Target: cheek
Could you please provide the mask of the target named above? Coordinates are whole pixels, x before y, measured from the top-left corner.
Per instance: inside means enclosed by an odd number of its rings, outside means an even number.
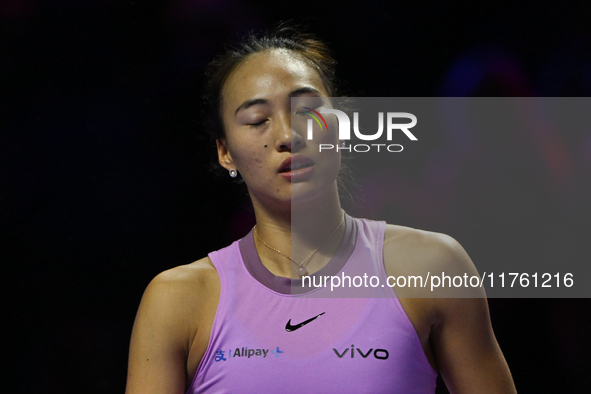
[[[338,141],[338,128],[339,130],[338,122],[335,116],[331,115],[326,118],[329,131],[328,133],[325,133],[324,137],[323,142],[326,141],[326,143],[332,143],[336,141]]]
[[[246,182],[250,179],[261,179],[264,177],[265,167],[265,162],[266,162],[264,153],[269,148],[264,148],[263,144],[258,144],[261,145],[250,149],[245,146],[240,151],[234,154],[234,161]]]

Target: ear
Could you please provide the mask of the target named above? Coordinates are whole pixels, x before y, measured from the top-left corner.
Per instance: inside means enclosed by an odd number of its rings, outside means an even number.
[[[231,154],[228,149],[226,141],[222,139],[216,139],[216,143],[218,155],[218,160],[221,166],[228,170],[232,169],[236,169],[232,159]]]

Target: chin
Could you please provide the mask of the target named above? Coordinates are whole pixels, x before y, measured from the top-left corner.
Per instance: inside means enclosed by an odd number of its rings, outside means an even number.
[[[292,184],[291,189],[291,201],[292,207],[300,206],[303,204],[307,204],[318,203],[325,199],[333,199],[334,197],[333,192],[338,196],[338,189],[336,185],[336,181],[331,182],[326,182],[320,185],[316,185],[305,183]]]

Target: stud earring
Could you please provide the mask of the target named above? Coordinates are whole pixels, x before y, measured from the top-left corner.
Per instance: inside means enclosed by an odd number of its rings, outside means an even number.
[[[345,141],[341,141],[340,144],[340,148],[342,148],[346,147],[345,143],[346,145]]]
[[[229,170],[229,174],[232,178],[236,178],[237,176],[237,170],[235,169],[231,169]]]

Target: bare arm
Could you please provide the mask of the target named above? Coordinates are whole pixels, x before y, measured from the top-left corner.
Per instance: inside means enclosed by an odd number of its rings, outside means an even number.
[[[142,298],[134,324],[131,340],[128,367],[126,394],[145,394],[156,393],[171,394],[184,393],[192,377],[187,371],[194,373],[200,357],[192,368],[187,365],[190,353],[202,353],[199,348],[199,327],[207,326],[209,316],[207,305],[209,300],[215,300],[215,292],[208,291],[208,280],[211,276],[211,269],[195,264],[179,267],[159,274],[148,286]],[[213,275],[218,276],[213,269]]]
[[[439,323],[435,325],[431,337],[435,355],[442,376],[450,393],[515,393],[516,391],[509,369],[495,337],[491,326],[486,299],[466,299],[459,298],[444,300],[444,315]]]
[[[451,393],[515,393],[516,391],[509,369],[494,335],[490,320],[487,301],[483,288],[449,288],[438,287],[432,291],[428,288],[397,288],[396,291],[420,338],[427,356],[438,368],[448,388]],[[466,273],[470,277],[478,274],[474,265],[462,247],[451,237],[441,234],[427,232],[396,226],[388,226],[384,246],[384,255],[386,270],[389,275],[417,275],[425,277],[427,271],[432,275],[462,276]]]
[[[507,364],[495,337],[490,320],[488,305],[484,290],[479,288],[479,298],[449,298],[435,299],[436,320],[431,333],[431,341],[435,357],[440,368],[441,374],[450,392],[454,393],[517,393]],[[465,251],[456,241],[449,237],[440,235],[443,261],[454,265],[457,273],[466,273],[470,276],[478,274],[474,265]]]

